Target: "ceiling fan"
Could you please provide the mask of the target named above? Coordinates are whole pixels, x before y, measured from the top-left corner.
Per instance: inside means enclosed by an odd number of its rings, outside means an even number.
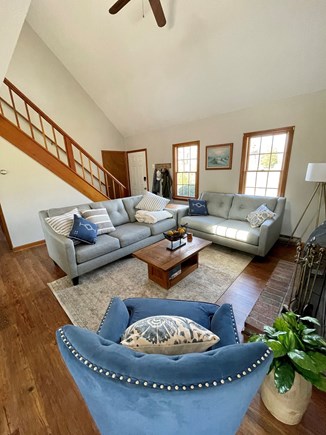
[[[149,0],[150,5],[152,9],[154,16],[159,27],[163,27],[166,23],[166,19],[164,14],[160,0]],[[129,0],[118,0],[109,10],[110,14],[115,14],[118,12],[126,5],[131,1]]]

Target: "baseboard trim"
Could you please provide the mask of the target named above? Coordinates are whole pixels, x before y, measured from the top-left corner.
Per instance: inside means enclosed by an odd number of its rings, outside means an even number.
[[[45,240],[38,240],[40,241],[33,242],[28,244],[17,246],[12,249],[15,253],[16,252],[32,248],[39,246],[41,246],[45,244]]]
[[[279,241],[283,243],[285,243],[289,245],[293,245],[296,246],[302,240],[298,237],[293,237],[286,235],[281,234],[279,237]]]

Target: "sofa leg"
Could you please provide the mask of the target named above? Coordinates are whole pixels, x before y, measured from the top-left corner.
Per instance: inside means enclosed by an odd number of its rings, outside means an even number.
[[[73,278],[72,277],[72,282],[74,286],[79,284],[79,277],[78,276]]]

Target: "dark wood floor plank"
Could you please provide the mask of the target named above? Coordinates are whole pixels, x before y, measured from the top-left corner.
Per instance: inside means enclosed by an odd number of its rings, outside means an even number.
[[[0,375],[0,435],[36,435],[40,434],[89,435],[99,434],[96,427],[81,396],[60,356],[55,339],[55,331],[62,325],[70,322],[67,316],[46,284],[65,275],[50,259],[45,246],[13,253],[9,249],[0,230],[0,350],[1,354]],[[293,261],[295,248],[278,244],[265,259],[255,258],[224,294],[218,303],[232,303],[240,333],[246,318],[280,259]],[[314,389],[311,403],[301,423],[293,427],[284,425],[271,416],[264,406],[258,393],[254,399],[239,430],[238,435],[288,434],[321,435],[326,425],[325,409],[326,405],[326,395]]]

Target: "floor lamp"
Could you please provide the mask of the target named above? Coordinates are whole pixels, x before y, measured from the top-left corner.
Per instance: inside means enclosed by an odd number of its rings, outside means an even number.
[[[326,218],[326,163],[308,163],[307,170],[305,180],[311,182],[317,183],[316,187],[307,205],[295,227],[291,235],[290,239],[293,239],[294,234],[302,220],[313,199],[319,191],[319,197],[318,210],[316,220],[316,228],[319,223],[319,219],[322,206],[322,201],[324,198],[325,216]]]

